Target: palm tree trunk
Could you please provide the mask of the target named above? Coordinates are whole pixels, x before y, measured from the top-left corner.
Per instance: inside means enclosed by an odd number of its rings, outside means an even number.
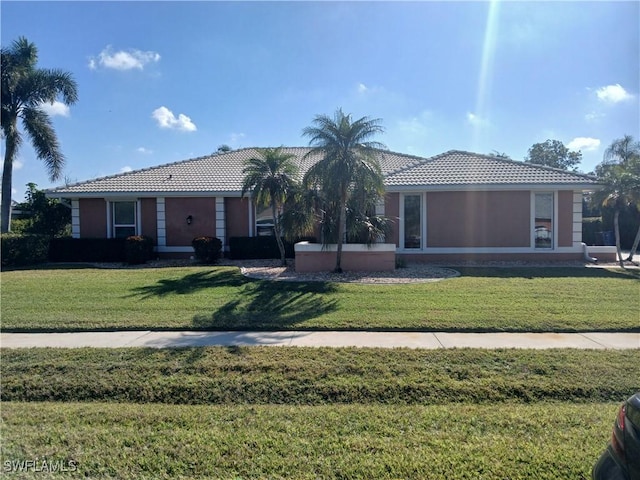
[[[624,265],[624,260],[622,256],[620,241],[619,224],[619,211],[617,207],[614,214],[614,227],[616,246],[617,252],[617,256],[621,268],[625,268]]]
[[[277,214],[277,208],[275,204],[276,203],[272,203],[272,212],[274,223],[274,233],[276,237],[276,241],[280,252],[281,265],[286,267],[286,258],[284,244],[282,238],[279,220]]]
[[[345,231],[346,200],[346,191],[341,196],[340,205],[340,209],[338,231],[337,245],[336,260],[336,265],[334,269],[334,273],[342,273],[341,261]]]
[[[633,258],[635,254],[640,243],[640,226],[639,226],[629,255],[626,260],[633,263]]]
[[[6,233],[9,231],[10,223],[11,201],[12,185],[12,171],[14,155],[16,150],[16,140],[11,133],[6,138],[4,163],[2,177],[1,214],[0,229],[0,233]]]

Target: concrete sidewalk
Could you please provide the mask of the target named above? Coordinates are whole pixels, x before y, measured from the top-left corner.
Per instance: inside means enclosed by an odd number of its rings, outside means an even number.
[[[436,332],[367,332],[345,331],[286,331],[264,332],[238,331],[177,331],[169,332],[147,331],[116,331],[112,332],[44,333],[0,333],[0,348],[54,347],[67,348],[92,347],[114,348],[127,347],[152,347],[157,348],[203,346],[289,346],[312,347],[345,347],[414,348],[434,349],[447,348],[515,348],[538,349],[565,348],[588,349],[640,349],[640,333],[611,333],[597,332],[575,333],[458,333]]]

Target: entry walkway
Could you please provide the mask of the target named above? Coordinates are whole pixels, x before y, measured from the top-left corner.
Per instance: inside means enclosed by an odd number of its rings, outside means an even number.
[[[115,331],[111,332],[37,333],[0,333],[0,348],[54,347],[67,348],[94,347],[112,348],[131,347],[152,347],[157,348],[203,346],[288,346],[311,347],[351,347],[406,348],[439,349],[444,348],[485,348],[489,349],[506,348],[544,349],[559,348],[594,349],[640,349],[640,333],[619,333],[597,332],[573,333],[459,333],[437,332],[373,332],[351,331],[285,331],[263,332],[241,331]]]

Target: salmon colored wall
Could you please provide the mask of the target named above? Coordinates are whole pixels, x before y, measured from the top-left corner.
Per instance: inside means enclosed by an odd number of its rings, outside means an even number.
[[[530,191],[495,191],[493,192],[431,192],[427,194],[427,247],[529,247],[531,243],[530,234]]]
[[[391,234],[386,240],[387,243],[395,243],[397,247],[399,244],[399,207],[400,197],[399,193],[387,193],[385,196],[385,216],[391,220]]]
[[[190,246],[193,238],[200,236],[215,236],[216,232],[215,223],[215,198],[211,197],[207,198],[192,198],[170,197],[165,199],[165,213],[167,246]],[[191,225],[187,225],[186,218],[190,215],[194,218]]]
[[[91,198],[87,199],[79,199],[80,238],[106,238],[107,234],[106,203],[104,199],[96,199]]]
[[[569,247],[573,245],[573,191],[560,191],[558,194],[558,217],[557,221],[558,229],[558,247]]]
[[[157,213],[156,198],[145,198],[141,200],[141,234],[154,239],[154,244],[157,243]]]
[[[233,198],[227,197],[225,200],[225,208],[226,234],[227,238],[225,243],[227,245],[230,237],[245,236],[249,236],[249,209],[251,205],[249,198]]]

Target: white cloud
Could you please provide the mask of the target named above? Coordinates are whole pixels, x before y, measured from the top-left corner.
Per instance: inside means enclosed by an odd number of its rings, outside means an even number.
[[[152,116],[157,122],[159,127],[184,131],[196,131],[197,129],[196,125],[191,121],[190,117],[180,113],[177,118],[168,108],[161,106],[152,112]]]
[[[471,125],[480,127],[481,126],[487,126],[489,125],[489,121],[487,119],[480,116],[471,112],[467,112],[466,117],[467,122]]]
[[[605,117],[605,114],[593,111],[588,113],[584,117],[586,121],[591,122],[595,122]]]
[[[237,147],[239,142],[247,136],[243,133],[231,133],[229,137],[230,141],[229,142],[232,146]]]
[[[127,173],[133,171],[132,167],[128,166],[125,166],[120,169],[121,174],[122,173]]]
[[[24,166],[23,162],[18,159],[14,159],[13,162],[13,170],[19,170]]]
[[[596,90],[596,94],[599,100],[608,103],[617,103],[630,100],[633,98],[633,95],[628,92],[619,84],[618,84],[601,87]]]
[[[51,116],[61,116],[68,117],[70,114],[70,110],[68,106],[63,103],[58,101],[54,101],[53,103],[43,103],[40,105],[41,109]]]
[[[576,137],[567,144],[567,148],[574,151],[578,150],[587,151],[592,151],[598,149],[601,143],[599,139],[588,137]]]
[[[90,69],[94,70],[101,67],[124,71],[134,69],[143,70],[145,66],[151,63],[155,63],[159,61],[161,57],[159,53],[151,51],[144,51],[133,49],[126,51],[122,50],[114,52],[109,44],[97,57],[90,58],[88,65]]]
[[[153,153],[153,151],[144,147],[140,147],[136,149],[136,152],[146,155],[149,155]]]

